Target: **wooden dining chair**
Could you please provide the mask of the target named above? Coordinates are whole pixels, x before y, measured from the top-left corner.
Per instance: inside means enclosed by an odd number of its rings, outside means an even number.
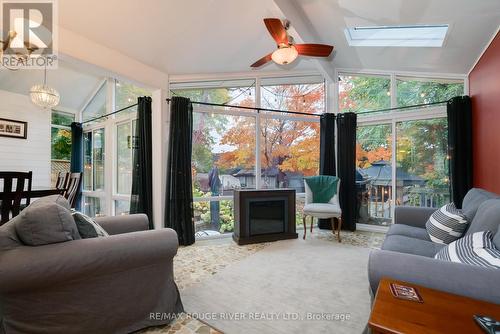
[[[31,193],[32,177],[32,171],[26,172],[13,172],[8,171],[4,172],[0,172],[0,183],[2,186],[0,193],[0,226],[19,214],[22,205],[21,202],[23,197],[26,198],[26,206],[30,204],[30,196],[23,196],[23,192]]]
[[[66,190],[67,186],[67,182],[69,181],[69,174],[71,173],[65,172],[59,172],[56,182],[56,184],[55,186],[57,189]]]
[[[69,173],[68,172],[69,176],[66,183],[66,189],[64,193],[64,197],[68,200],[71,206],[71,208],[74,208],[76,203],[77,196],[80,188],[82,177],[82,173]]]

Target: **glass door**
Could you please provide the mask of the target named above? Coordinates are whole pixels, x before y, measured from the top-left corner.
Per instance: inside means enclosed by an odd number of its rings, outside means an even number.
[[[357,130],[357,142],[356,153],[357,175],[356,180],[358,196],[359,217],[358,222],[363,224],[380,225],[387,225],[391,223],[393,206],[392,193],[393,176],[392,171],[392,124],[360,125]]]

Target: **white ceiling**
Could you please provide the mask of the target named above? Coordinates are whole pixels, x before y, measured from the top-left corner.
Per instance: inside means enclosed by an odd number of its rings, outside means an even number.
[[[280,9],[273,0],[176,0],[145,0],[141,1],[123,0],[65,0],[59,2],[59,24],[65,28],[170,74],[193,74],[250,71],[249,65],[275,48],[275,44],[267,32],[261,20],[265,17],[282,17]],[[318,39],[305,41],[335,44],[335,54],[329,66],[344,68],[466,74],[498,28],[500,21],[500,0],[291,0],[305,23],[311,27]],[[409,48],[349,47],[343,33],[344,27],[375,25],[404,25],[409,24],[450,24],[448,35],[443,48]],[[279,68],[283,70],[298,69],[315,69],[315,63],[310,60],[301,60],[289,68]],[[278,66],[271,64],[261,70],[277,70]]]
[[[102,82],[103,78],[83,73],[75,69],[70,65],[60,61],[57,69],[52,69],[47,71],[47,83],[56,89],[60,94],[61,98],[59,106],[65,108],[75,111],[79,111],[97,88],[100,82]],[[44,75],[42,70],[25,70],[11,71],[3,69],[0,72],[0,89],[11,92],[24,95],[28,95],[31,87],[36,84],[42,84]]]

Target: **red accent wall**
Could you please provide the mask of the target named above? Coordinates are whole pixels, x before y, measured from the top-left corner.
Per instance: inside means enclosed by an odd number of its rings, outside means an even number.
[[[479,61],[469,75],[469,93],[472,99],[473,117],[473,150],[474,186],[486,189],[493,192],[500,193],[500,33],[498,33]]]

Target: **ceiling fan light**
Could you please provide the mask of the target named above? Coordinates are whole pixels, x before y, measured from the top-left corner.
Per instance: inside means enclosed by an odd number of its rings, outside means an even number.
[[[49,86],[45,85],[34,85],[30,90],[30,98],[33,104],[34,104],[45,109],[49,109],[54,107],[58,105],[60,101],[60,96],[58,92],[53,88]]]
[[[281,47],[273,52],[271,56],[272,60],[276,63],[282,65],[289,64],[294,61],[297,57],[298,56],[298,52],[296,48],[292,45],[289,46]]]

